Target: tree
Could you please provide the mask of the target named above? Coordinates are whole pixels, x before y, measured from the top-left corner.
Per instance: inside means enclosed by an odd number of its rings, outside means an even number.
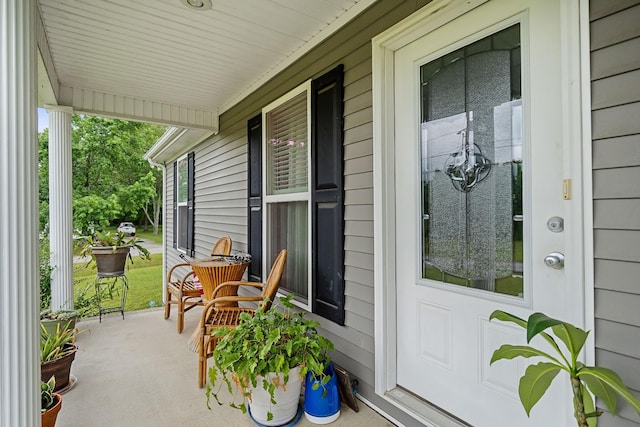
[[[140,218],[145,215],[154,224],[154,234],[158,232],[159,215],[152,221],[148,213],[149,207],[158,202],[157,210],[160,210],[161,196],[157,195],[156,179],[152,167],[142,158],[144,154],[164,131],[162,126],[90,116],[75,115],[72,120],[73,126],[73,180],[74,198],[90,195],[97,195],[107,198],[115,194],[120,204],[119,213],[108,221]],[[86,219],[77,219],[82,222]]]
[[[158,191],[158,183],[161,183],[161,178],[158,180],[153,171],[149,171],[146,175],[130,186],[122,187],[119,193],[119,199],[124,208],[124,212],[133,215],[142,209],[146,219],[154,226],[154,234],[158,234],[159,216],[162,198],[162,190]]]
[[[118,199],[114,194],[107,198],[96,195],[90,195],[78,198],[74,198],[73,203],[73,210],[74,226],[78,228],[83,234],[88,235],[93,234],[95,230],[107,226],[116,218],[121,214],[120,204]]]
[[[153,205],[154,212],[154,230],[157,234],[159,214],[161,200],[161,186],[158,192],[157,173],[143,158],[144,154],[160,136],[165,131],[163,126],[84,115],[73,115],[72,120],[72,184],[74,204],[74,227],[88,231],[92,222],[96,225],[105,226],[118,220],[135,220],[145,216]],[[48,128],[39,134],[41,229],[48,221]],[[143,197],[141,201],[131,199],[128,194]],[[148,173],[157,178],[152,184]]]
[[[43,131],[38,134],[39,152],[39,160],[38,164],[39,170],[39,225],[41,231],[45,230],[49,220],[49,171],[48,148],[48,129],[45,128]]]
[[[162,126],[90,116],[74,115],[72,119],[73,127],[73,161],[74,175],[73,182],[74,194],[79,193],[83,196],[90,194],[117,194],[118,190],[123,186],[131,185],[150,171],[151,167],[143,158],[143,154],[147,151],[164,130]]]

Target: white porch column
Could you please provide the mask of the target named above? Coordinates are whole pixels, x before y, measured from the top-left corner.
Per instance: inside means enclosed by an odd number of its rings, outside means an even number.
[[[35,27],[36,0],[3,0],[0,9],[0,371],[0,427],[23,426],[40,426],[39,310],[38,227],[38,173],[37,110],[37,73]]]
[[[72,225],[72,137],[71,116],[73,112],[72,107],[45,105],[49,118],[49,198],[50,264],[53,268],[52,272],[51,293],[51,307],[53,311],[73,308],[73,278]]]

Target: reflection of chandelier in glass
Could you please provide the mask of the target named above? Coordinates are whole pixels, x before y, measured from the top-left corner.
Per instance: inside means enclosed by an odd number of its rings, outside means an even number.
[[[473,112],[467,112],[467,127],[459,132],[461,135],[461,146],[459,151],[450,155],[445,162],[444,167],[444,172],[451,180],[454,187],[459,191],[467,193],[473,190],[477,184],[486,179],[490,172],[491,168],[491,160],[484,156],[479,146],[473,142],[473,131],[468,131],[471,127],[471,123],[473,120]]]

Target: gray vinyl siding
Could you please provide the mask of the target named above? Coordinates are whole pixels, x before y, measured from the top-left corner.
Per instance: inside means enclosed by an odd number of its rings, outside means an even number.
[[[232,240],[232,249],[246,250],[246,231],[247,227],[246,214],[247,158],[246,135],[244,131],[236,130],[230,133],[226,133],[212,142],[200,145],[195,151],[196,176],[195,223],[196,250],[197,254],[208,255],[215,241],[223,235],[228,235]]]
[[[427,2],[413,1],[379,2],[301,59],[220,116],[220,133],[195,148],[195,241],[197,257],[207,255],[215,239],[224,234],[231,235],[234,249],[246,250],[247,239],[247,121],[259,113],[263,107],[307,80],[318,77],[338,64],[345,64],[344,93],[345,257],[345,326],[340,326],[314,315],[309,315],[322,323],[324,332],[334,343],[337,349],[334,360],[349,371],[359,382],[359,393],[407,426],[416,425],[414,420],[374,394],[374,280],[373,227],[373,170],[372,77],[371,38],[412,13]],[[172,201],[173,172],[167,167],[168,201]],[[176,251],[169,247],[167,266],[178,260]],[[172,212],[167,210],[167,224],[172,224]],[[171,231],[166,240],[171,243]]]
[[[636,395],[640,394],[640,279],[640,166],[640,62],[640,2],[625,0],[591,0],[590,5],[591,77],[593,158],[595,323],[596,363],[616,370]],[[640,425],[640,416],[627,405],[621,403],[617,417],[603,416],[598,425],[606,427],[627,427]]]

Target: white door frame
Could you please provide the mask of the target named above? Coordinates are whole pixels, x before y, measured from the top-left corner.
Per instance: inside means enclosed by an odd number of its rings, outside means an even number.
[[[456,421],[396,389],[396,278],[394,151],[394,51],[490,0],[435,0],[420,10],[374,38],[372,42],[373,140],[374,213],[374,250],[375,356],[375,393],[427,425],[456,425]],[[574,74],[577,66],[580,79],[563,92],[562,104],[572,123],[562,138],[581,142],[565,147],[565,158],[581,159],[573,163],[574,169],[565,177],[572,180],[572,193],[583,200],[581,211],[567,213],[565,225],[584,237],[579,246],[566,249],[582,257],[581,271],[575,271],[575,277],[581,277],[584,284],[583,294],[576,297],[576,303],[584,308],[584,327],[593,331],[594,319],[592,184],[589,35],[588,0],[562,1],[563,37],[579,37],[580,50],[576,51],[565,50],[563,69]],[[592,332],[585,346],[585,363],[593,363],[595,356],[594,334]]]

